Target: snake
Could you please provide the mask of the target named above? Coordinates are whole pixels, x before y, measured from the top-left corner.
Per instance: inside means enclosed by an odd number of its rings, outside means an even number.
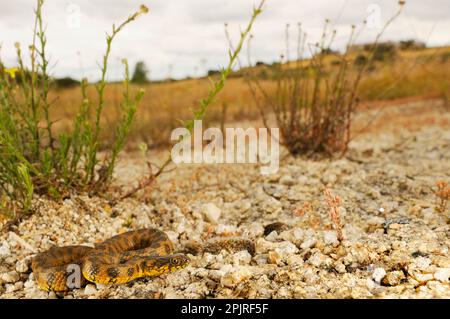
[[[32,260],[32,269],[36,282],[41,289],[46,291],[63,292],[80,287],[88,282],[105,285],[124,284],[139,278],[157,276],[185,268],[189,263],[189,259],[186,255],[174,252],[173,244],[165,233],[155,228],[147,228],[123,233],[110,238],[92,247],[77,245],[60,247],[55,246],[44,252],[37,254]]]

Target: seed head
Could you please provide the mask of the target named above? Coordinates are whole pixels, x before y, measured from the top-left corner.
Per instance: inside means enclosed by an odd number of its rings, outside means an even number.
[[[140,8],[140,13],[145,14],[149,12],[149,10],[147,6],[143,5],[141,5]]]

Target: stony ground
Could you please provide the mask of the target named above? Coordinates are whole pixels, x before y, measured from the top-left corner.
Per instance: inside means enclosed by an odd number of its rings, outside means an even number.
[[[450,244],[449,207],[442,211],[437,210],[438,200],[434,193],[435,183],[440,180],[450,182],[450,113],[439,104],[426,103],[383,109],[376,126],[378,130],[359,135],[352,143],[347,157],[336,160],[313,161],[285,156],[276,175],[263,176],[255,165],[183,166],[162,176],[158,183],[137,197],[125,200],[111,207],[106,199],[75,195],[59,203],[40,198],[34,200],[34,215],[0,236],[0,298],[285,298],[450,298]],[[41,291],[35,283],[29,261],[35,252],[43,251],[54,245],[85,244],[90,245],[122,232],[143,227],[156,227],[167,232],[178,250],[189,253],[192,262],[186,269],[153,279],[141,279],[126,285],[108,287],[91,285],[60,295]],[[117,184],[132,186],[147,170],[140,155],[127,154],[117,170]],[[252,241],[257,249],[252,256],[252,250],[203,252],[201,248],[208,242],[229,238],[244,238]],[[339,242],[331,221],[324,191],[325,187],[342,199],[339,210],[345,241]],[[369,110],[358,115],[358,121],[370,120],[377,111]],[[163,157],[158,152],[151,159]]]

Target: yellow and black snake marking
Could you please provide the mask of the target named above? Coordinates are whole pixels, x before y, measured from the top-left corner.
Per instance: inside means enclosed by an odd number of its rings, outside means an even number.
[[[45,252],[39,254],[32,260],[32,268],[36,281],[42,290],[59,292],[70,290],[67,281],[69,275],[68,268],[71,264],[81,266],[82,275],[80,279],[82,284],[88,281],[100,284],[123,284],[142,277],[155,276],[185,268],[189,262],[189,258],[182,254],[173,254],[173,245],[165,233],[153,228],[148,228],[124,233],[113,237],[97,245],[93,248],[81,246],[54,247]]]

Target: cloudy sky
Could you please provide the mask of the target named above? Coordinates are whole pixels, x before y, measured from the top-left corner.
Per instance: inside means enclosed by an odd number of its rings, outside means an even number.
[[[88,77],[92,80],[99,77],[98,63],[105,49],[104,36],[114,22],[118,23],[138,9],[141,3],[147,5],[151,11],[125,29],[116,39],[113,46],[109,79],[120,79],[122,74],[121,59],[127,57],[131,65],[140,60],[144,60],[150,70],[150,77],[155,80],[170,77],[200,76],[210,69],[216,69],[226,63],[228,46],[224,31],[224,22],[228,23],[230,32],[235,42],[239,36],[239,28],[246,25],[253,7],[259,0],[57,0],[46,0],[44,12],[48,33],[48,50],[51,58],[52,74],[56,76]],[[337,32],[335,48],[342,48],[348,36],[351,24],[360,25],[365,18],[371,23],[359,37],[359,42],[367,42],[374,38],[386,20],[396,12],[398,6],[396,0],[266,0],[265,10],[258,20],[253,31],[254,37],[251,48],[251,55],[254,61],[273,61],[286,51],[285,30],[287,22],[291,25],[289,33],[290,56],[294,57],[296,52],[297,24],[301,22],[310,42],[314,43],[319,37],[325,18],[329,18]],[[450,45],[450,0],[408,0],[402,14],[385,33],[384,39],[394,40],[416,38],[431,46]],[[8,67],[16,62],[14,44],[19,41],[24,48],[32,42],[34,0],[0,0],[0,28],[1,58]]]

